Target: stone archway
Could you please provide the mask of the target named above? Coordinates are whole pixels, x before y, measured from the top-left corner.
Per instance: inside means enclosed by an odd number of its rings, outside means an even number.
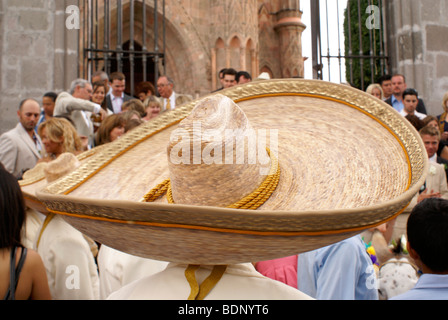
[[[86,20],[90,20],[89,9],[96,9],[97,19],[93,24],[89,21],[80,21],[89,27],[89,32],[81,33],[80,45],[83,50],[93,43],[98,45],[95,49],[96,59],[87,60],[88,52],[80,56],[80,69],[86,79],[95,71],[105,69],[105,65],[118,55],[122,58],[128,59],[130,55],[134,56],[134,65],[140,65],[136,59],[142,51],[160,53],[159,61],[152,56],[148,56],[147,64],[153,64],[154,68],[147,68],[147,80],[155,83],[157,78],[165,73],[175,80],[176,91],[193,95],[197,95],[200,90],[200,81],[195,81],[198,73],[194,70],[205,70],[204,61],[199,61],[193,58],[203,53],[195,52],[196,48],[189,45],[194,39],[194,34],[185,32],[185,26],[178,25],[172,15],[163,16],[163,8],[158,7],[157,13],[158,27],[157,38],[155,34],[154,2],[146,2],[143,9],[143,2],[137,1],[123,0],[118,8],[116,2],[107,3],[98,0],[98,8],[83,8],[82,17],[87,17]],[[134,73],[134,86],[141,80],[141,70]],[[131,41],[136,55],[131,53]],[[110,73],[117,70],[106,68]],[[126,50],[125,54],[120,54],[120,50]],[[105,21],[111,28],[105,27]],[[133,15],[131,15],[131,8],[134,8]],[[118,64],[112,65],[118,69]],[[162,28],[164,20],[165,29]],[[132,68],[128,64],[127,69]],[[191,85],[197,83],[197,87]],[[95,24],[95,28],[90,27]]]

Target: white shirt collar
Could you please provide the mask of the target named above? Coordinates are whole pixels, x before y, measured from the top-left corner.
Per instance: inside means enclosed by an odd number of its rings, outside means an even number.
[[[114,96],[111,92],[111,96],[113,100],[119,99],[123,99],[124,97],[124,92],[120,95],[122,96]]]
[[[436,163],[437,163],[437,153],[436,153],[431,157],[429,158],[429,162]]]

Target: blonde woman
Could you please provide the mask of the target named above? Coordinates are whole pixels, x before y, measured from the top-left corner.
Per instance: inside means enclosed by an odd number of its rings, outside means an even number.
[[[448,106],[448,92],[446,92],[443,97],[442,101],[443,113],[437,117],[438,119],[438,125],[441,135],[441,140],[444,141],[448,140],[448,124],[447,120]]]
[[[158,98],[154,96],[149,96],[145,99],[144,103],[146,114],[142,119],[145,121],[148,121],[156,117],[160,114],[162,109],[162,105]]]
[[[383,92],[382,87],[378,84],[374,83],[374,84],[369,85],[366,90],[366,93],[370,94],[381,100],[383,100],[384,95]]]
[[[46,156],[42,158],[39,162],[48,162],[55,159],[61,154],[66,152],[76,154],[81,153],[84,149],[80,138],[74,126],[66,119],[54,117],[44,122],[39,126],[38,131],[39,136],[40,136],[45,149]]]

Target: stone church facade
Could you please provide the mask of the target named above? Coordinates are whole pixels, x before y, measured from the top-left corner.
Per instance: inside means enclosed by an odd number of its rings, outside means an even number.
[[[166,46],[163,69],[175,80],[177,91],[190,94],[197,97],[204,95],[219,87],[217,75],[220,68],[229,67],[248,71],[255,77],[262,72],[268,72],[272,78],[304,77],[304,59],[302,55],[302,45],[311,46],[302,42],[302,34],[306,27],[302,21],[302,14],[299,0],[165,0],[166,34],[165,43],[159,42],[160,47]],[[20,100],[30,97],[40,100],[44,92],[67,90],[72,80],[78,77],[89,77],[96,67],[102,68],[101,62],[93,67],[86,62],[84,48],[88,22],[86,15],[88,3],[98,3],[98,29],[104,28],[104,0],[0,0],[0,134],[10,129],[17,123],[16,111]],[[440,99],[448,88],[448,19],[448,5],[446,0],[424,0],[384,1],[388,19],[386,23],[391,70],[406,74],[408,86],[416,88],[425,100],[428,110],[435,115],[441,113]],[[145,43],[149,50],[153,47],[154,35],[152,16],[157,1],[159,18],[163,14],[162,1],[148,0],[108,0],[113,13],[119,2],[123,9],[123,29],[121,37],[122,44],[130,40],[130,26],[128,20],[131,4],[135,7],[134,40],[141,46]],[[73,18],[67,10],[71,5],[79,8],[79,28],[67,28],[67,20]],[[111,24],[110,47],[118,46],[113,18]],[[149,20],[144,27],[139,18],[144,9]],[[147,37],[143,42],[142,32],[145,28]]]
[[[185,0],[181,1],[167,0],[164,11],[161,7],[162,1],[136,1],[122,0],[118,9],[116,2],[110,3],[107,11],[111,13],[109,18],[110,32],[108,47],[115,48],[129,44],[131,34],[133,34],[132,46],[146,47],[148,51],[155,50],[155,41],[159,50],[164,50],[163,66],[159,65],[159,70],[163,70],[174,79],[178,90],[197,97],[219,88],[218,75],[219,70],[230,67],[248,72],[255,77],[261,72],[268,72],[273,79],[297,76],[303,77],[303,62],[301,46],[301,35],[305,27],[301,21],[300,0],[278,0],[274,1],[258,0],[239,1],[235,0]],[[99,33],[94,35],[92,42],[96,42],[99,48],[104,45],[104,0],[98,2],[98,15]],[[93,69],[102,69],[104,64],[92,67],[86,67],[86,59],[79,63],[86,70],[85,77]],[[155,35],[154,9],[157,5],[158,16],[157,39]],[[146,15],[146,23],[142,22],[143,9]],[[121,7],[121,21],[116,16]],[[85,42],[80,44],[81,48],[89,39],[88,33]],[[166,22],[162,24],[163,14]]]
[[[166,0],[165,13],[166,20],[165,55],[165,70],[175,81],[177,91],[187,93],[197,97],[204,95],[219,87],[217,74],[221,68],[228,67],[248,71],[255,77],[262,72],[268,72],[273,79],[296,76],[303,77],[303,62],[301,46],[301,35],[305,27],[301,21],[300,0],[250,0],[246,1],[228,0]],[[79,77],[88,77],[94,70],[86,64],[83,41],[89,21],[85,14],[90,0],[32,0],[0,0],[0,44],[1,60],[0,69],[2,94],[0,98],[1,133],[16,124],[16,110],[19,100],[28,97],[40,98],[45,91],[66,91],[72,79]],[[154,11],[155,0],[144,1],[134,0],[132,4],[135,8],[134,40],[142,46],[142,27],[146,28],[148,50],[153,47],[154,35],[152,16]],[[109,1],[111,13],[116,12],[117,3],[121,3],[123,18],[122,43],[129,41],[130,27],[128,21],[131,0]],[[67,8],[73,5],[79,7],[79,28],[68,29],[66,25],[68,19],[74,22]],[[104,27],[104,0],[98,0],[98,25]],[[110,47],[118,45],[113,18],[111,22]],[[138,21],[143,9],[147,11],[148,21],[144,27]],[[159,16],[163,14],[162,1],[157,1]]]

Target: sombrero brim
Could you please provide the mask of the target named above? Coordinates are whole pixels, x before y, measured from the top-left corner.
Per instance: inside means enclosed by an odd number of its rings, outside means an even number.
[[[23,180],[18,181],[21,188],[25,203],[28,207],[45,214],[49,212],[46,207],[42,202],[36,195],[36,191],[41,189],[45,187],[48,183],[46,179],[44,171],[37,168],[38,164],[36,167],[31,170],[25,175]],[[100,146],[81,153],[75,157],[80,161],[81,164],[100,152],[105,146]]]
[[[349,87],[321,81],[290,79],[251,83],[220,91],[239,105],[255,128],[277,129],[279,138],[278,156],[283,171],[279,186],[267,203],[257,211],[176,204],[167,204],[164,200],[154,203],[140,203],[141,196],[168,176],[166,146],[172,132],[180,121],[188,116],[198,101],[194,101],[141,126],[107,147],[100,155],[86,162],[73,173],[37,192],[38,199],[43,202],[49,211],[63,215],[68,222],[96,241],[128,253],[159,260],[198,264],[224,264],[266,260],[312,250],[344,239],[392,219],[402,212],[425,181],[427,159],[423,144],[417,132],[407,120],[385,103],[363,92]]]

